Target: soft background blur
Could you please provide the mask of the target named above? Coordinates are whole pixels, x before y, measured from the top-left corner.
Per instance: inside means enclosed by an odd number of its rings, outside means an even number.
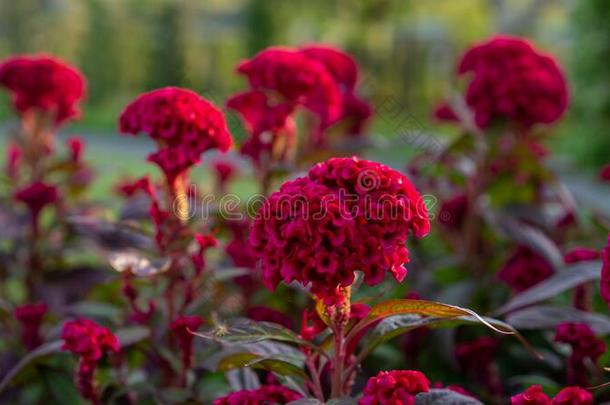
[[[325,42],[340,46],[355,56],[363,71],[362,91],[380,109],[371,131],[384,138],[389,145],[404,125],[418,133],[451,131],[430,122],[430,111],[450,88],[455,62],[465,47],[496,32],[510,33],[532,38],[538,47],[556,55],[568,73],[572,96],[571,112],[554,134],[553,149],[592,169],[610,158],[610,2],[603,0],[572,1],[568,0],[293,0],[181,0],[2,0],[0,4],[0,57],[18,53],[45,52],[55,54],[78,66],[88,77],[89,92],[82,119],[64,131],[84,135],[90,145],[89,156],[102,172],[113,169],[129,172],[144,156],[145,139],[122,138],[116,135],[116,120],[124,105],[140,92],[167,85],[190,87],[222,106],[227,96],[244,86],[243,79],[234,73],[234,67],[241,60],[270,45],[298,45],[313,42]],[[0,122],[9,123],[12,116],[5,95],[0,98]],[[241,127],[231,114],[231,127],[238,139],[241,135]],[[401,114],[382,114],[389,101]]]

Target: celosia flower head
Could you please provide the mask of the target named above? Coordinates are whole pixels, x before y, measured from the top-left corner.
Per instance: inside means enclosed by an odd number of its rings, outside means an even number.
[[[308,57],[300,51],[287,48],[273,47],[262,51],[250,59],[241,63],[238,67],[238,72],[246,75],[253,90],[272,91],[278,93],[283,99],[279,104],[283,103],[292,108],[302,104],[318,116],[322,127],[326,127],[336,121],[341,112],[341,95],[335,79],[322,63]]]
[[[546,259],[535,252],[531,249],[525,246],[518,246],[498,274],[498,278],[512,288],[516,293],[527,289],[535,285],[549,277],[553,272],[552,266]]]
[[[554,341],[569,344],[572,348],[572,357],[579,360],[586,358],[590,358],[595,363],[606,350],[606,346],[603,340],[599,339],[588,325],[584,323],[564,323],[557,326]]]
[[[13,94],[13,108],[21,114],[37,111],[48,114],[57,125],[79,116],[78,103],[83,98],[85,91],[85,79],[79,71],[58,58],[44,55],[32,56],[25,55],[9,58],[0,65],[0,84],[6,88]]]
[[[549,397],[545,394],[540,385],[533,385],[524,392],[517,395],[511,397],[511,405],[549,405],[551,401]]]
[[[264,281],[268,288],[274,289],[281,280],[287,283],[294,281],[310,286],[312,293],[330,303],[337,299],[338,287],[347,287],[353,283],[355,270],[364,272],[364,281],[369,285],[375,285],[382,281],[387,272],[391,273],[397,281],[402,281],[406,274],[405,264],[409,259],[405,242],[411,232],[417,237],[425,236],[429,230],[429,222],[426,208],[420,195],[405,176],[390,168],[379,163],[353,158],[332,158],[313,167],[307,176],[287,182],[264,202],[253,224],[250,239],[254,251],[261,259]]]
[[[556,61],[550,56],[539,52],[525,39],[508,36],[496,36],[485,42],[474,46],[467,50],[459,64],[458,71],[460,75],[469,74],[471,78],[466,91],[465,100],[474,112],[474,120],[479,127],[486,128],[496,120],[504,120],[517,124],[526,129],[536,124],[547,124],[557,121],[564,113],[568,104],[568,91],[565,78]]]
[[[393,405],[397,404],[412,405],[415,403],[415,396],[419,393],[429,391],[429,382],[425,375],[419,371],[407,370],[394,370],[392,371],[382,371],[376,376],[369,379],[365,387],[363,395],[357,404],[362,405]]]
[[[552,400],[551,405],[593,405],[593,395],[588,391],[579,387],[574,386],[565,388],[558,393]]]
[[[23,344],[29,349],[31,350],[39,345],[42,340],[39,331],[43,318],[47,311],[47,306],[43,303],[36,304],[24,304],[14,309],[14,318],[21,324],[22,330],[21,336]]]
[[[149,160],[157,164],[164,171],[168,182],[172,183],[178,176],[199,162],[202,153],[210,149],[218,149],[223,152],[227,151],[232,144],[232,139],[227,127],[223,113],[209,102],[194,92],[186,89],[171,87],[167,87],[142,94],[127,106],[121,115],[119,122],[119,126],[122,133],[137,135],[140,131],[147,134],[158,143],[159,150],[149,156]]]
[[[88,319],[79,319],[67,322],[64,324],[61,336],[64,342],[62,349],[69,351],[79,356],[83,359],[90,362],[96,362],[103,356],[104,352],[118,352],[120,347],[117,337],[109,330]]]
[[[231,393],[214,401],[214,405],[282,405],[302,398],[302,395],[285,387],[278,385],[266,385],[254,390],[242,390]]]

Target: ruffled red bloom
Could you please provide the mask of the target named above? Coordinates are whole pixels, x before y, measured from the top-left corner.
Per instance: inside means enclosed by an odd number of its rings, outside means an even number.
[[[593,395],[588,391],[579,387],[566,387],[558,393],[553,399],[551,403],[553,405],[593,405]]]
[[[281,312],[266,306],[255,306],[247,309],[246,314],[247,317],[255,321],[264,322],[270,322],[278,324],[286,327],[287,328],[292,329],[293,325],[292,319],[286,315]]]
[[[610,308],[610,232],[608,238],[608,242],[607,246],[603,249],[601,255],[602,261],[602,265],[600,281],[600,293],[602,298]]]
[[[540,385],[533,385],[524,392],[515,396],[511,397],[511,405],[549,405],[551,402],[550,398],[545,394]]]
[[[287,48],[273,47],[262,51],[249,60],[242,62],[238,67],[238,72],[247,76],[251,87],[255,90],[271,91],[276,92],[284,98],[283,103],[293,108],[301,104],[319,117],[321,127],[326,128],[340,117],[341,109],[341,95],[337,84],[333,77],[322,63],[308,57],[300,51]]]
[[[418,238],[426,235],[430,227],[426,208],[420,195],[405,176],[394,170],[378,163],[354,158],[334,158],[315,166],[310,170],[308,176],[287,182],[264,202],[253,224],[250,239],[254,252],[261,258],[264,282],[268,288],[274,289],[281,280],[287,283],[296,281],[304,285],[310,284],[312,292],[330,304],[339,299],[338,288],[353,284],[355,271],[363,271],[366,284],[375,285],[382,281],[388,271],[400,282],[407,274],[404,265],[408,260],[408,252],[405,243],[410,231]]]
[[[21,114],[24,114],[34,110],[43,112],[49,115],[57,125],[79,116],[78,103],[83,98],[85,90],[85,79],[79,71],[58,58],[41,55],[39,56],[18,56],[7,59],[0,66],[0,84],[12,92],[13,100],[13,108]]]
[[[30,350],[31,350],[38,346],[42,343],[42,339],[40,335],[40,328],[43,318],[47,311],[47,306],[43,303],[36,304],[25,304],[14,309],[14,317],[21,325],[21,339],[24,345]]]
[[[278,385],[266,385],[254,390],[246,390],[236,391],[214,401],[214,405],[282,405],[302,398],[302,395],[285,387]]]
[[[516,292],[523,291],[535,285],[548,278],[553,272],[552,267],[547,260],[526,246],[518,246],[498,274],[498,278],[507,284]]]
[[[588,325],[584,323],[565,323],[557,326],[554,341],[569,344],[572,348],[572,352],[571,356],[576,359],[582,360],[589,357],[595,363],[606,350],[606,346],[603,340],[599,339]]]
[[[610,182],[610,162],[602,167],[599,173],[600,179],[605,182]]]
[[[68,148],[70,155],[71,161],[76,164],[80,163],[83,155],[85,146],[85,143],[80,137],[74,136],[67,139],[66,144]]]
[[[216,148],[224,152],[228,150],[232,144],[232,139],[227,127],[223,113],[209,102],[194,92],[184,89],[172,87],[167,87],[142,94],[127,106],[121,115],[119,125],[122,133],[136,135],[141,132],[147,133],[159,145],[159,150],[147,158],[157,164],[163,171],[169,183],[172,184],[178,176],[199,162],[201,154],[207,150]]]
[[[109,330],[88,319],[77,319],[79,320],[69,321],[64,324],[61,337],[65,341],[61,350],[67,350],[77,355],[86,360],[95,362],[99,360],[105,351],[118,352],[120,347],[117,337]]]
[[[466,194],[461,193],[443,202],[438,213],[438,220],[439,224],[448,229],[459,230],[464,222],[468,208],[468,199]]]
[[[568,91],[565,78],[556,61],[551,56],[540,53],[525,39],[507,36],[496,36],[485,42],[472,47],[463,55],[458,68],[458,74],[473,74],[465,95],[466,103],[474,110],[474,120],[479,127],[486,128],[495,120],[505,120],[518,124],[526,129],[536,124],[547,124],[557,121],[564,113],[568,104]]]
[[[415,402],[415,396],[419,393],[429,391],[429,382],[425,375],[419,371],[407,370],[395,370],[391,371],[382,371],[376,376],[369,379],[365,387],[363,395],[357,404],[362,405],[393,405],[397,404],[408,405],[413,405]]]
[[[6,152],[6,173],[9,178],[13,181],[17,181],[19,174],[19,170],[23,155],[22,149],[15,143],[11,142],[7,147]]]
[[[15,199],[26,204],[30,212],[34,234],[38,233],[39,216],[44,207],[54,203],[59,200],[59,193],[57,187],[45,183],[41,181],[37,181],[17,191],[14,195]]]
[[[357,96],[355,89],[359,77],[358,67],[354,59],[348,54],[339,49],[325,45],[315,45],[302,48],[301,51],[308,57],[322,63],[331,74],[340,88],[342,96],[342,111],[338,120],[343,121],[349,121],[349,125],[346,130],[348,135],[360,135],[364,130],[365,124],[369,120],[373,113],[373,109],[368,103]]]
[[[171,323],[170,328],[173,334],[176,338],[177,342],[182,354],[182,360],[184,368],[188,369],[191,367],[193,355],[193,345],[194,335],[189,331],[196,331],[203,323],[203,318],[199,316],[181,316]]]

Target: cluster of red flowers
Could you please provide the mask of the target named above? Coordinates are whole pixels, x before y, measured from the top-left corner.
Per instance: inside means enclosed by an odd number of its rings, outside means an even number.
[[[85,80],[81,73],[73,67],[58,59],[50,56],[41,55],[39,56],[17,56],[4,61],[0,66],[0,84],[12,92],[14,108],[22,115],[36,110],[50,115],[56,125],[79,116],[78,103],[83,97],[85,90]]]
[[[80,319],[67,322],[64,325],[61,336],[64,342],[62,349],[69,351],[80,357],[78,368],[75,379],[77,387],[82,396],[96,404],[100,403],[99,399],[95,386],[94,377],[98,362],[102,357],[105,352],[112,352],[117,353],[120,348],[119,342],[116,336],[106,328],[99,325],[94,322],[87,319]]]
[[[551,400],[538,384],[530,387],[523,393],[516,395],[511,398],[511,405],[593,405],[593,397],[591,393],[579,387],[568,387],[563,389]]]
[[[14,317],[22,326],[21,338],[24,345],[30,350],[31,350],[40,345],[42,341],[40,334],[40,328],[43,318],[47,311],[47,307],[43,302],[38,304],[27,304],[17,307],[14,311]]]
[[[281,280],[287,283],[296,280],[304,285],[311,284],[312,292],[329,303],[336,302],[339,287],[346,287],[354,283],[354,271],[363,271],[366,284],[375,285],[382,281],[388,270],[400,282],[406,274],[404,265],[408,260],[408,252],[405,244],[408,234],[412,231],[417,238],[426,235],[430,227],[426,208],[420,195],[404,175],[379,163],[353,158],[334,158],[312,167],[307,176],[287,182],[267,199],[259,211],[251,230],[250,241],[257,255],[262,259],[264,283],[273,290]]]
[[[415,395],[424,392],[428,392],[430,383],[424,374],[418,371],[408,370],[394,370],[392,371],[382,371],[376,376],[369,379],[364,389],[364,394],[357,404],[362,405],[392,405],[396,404],[413,405],[415,402]]]
[[[506,283],[516,292],[521,292],[539,283],[549,277],[553,272],[552,266],[547,260],[531,249],[525,246],[518,246],[498,274],[499,279]]]
[[[347,121],[346,133],[356,135],[361,134],[366,123],[372,115],[372,108],[356,94],[355,87],[358,80],[358,68],[352,57],[336,48],[325,46],[312,46],[299,49],[276,47],[266,49],[238,66],[238,72],[247,76],[251,89],[236,95],[227,101],[227,106],[241,115],[251,136],[242,146],[242,153],[251,157],[258,164],[263,152],[270,152],[276,139],[283,136],[287,138],[286,143],[291,143],[294,139],[295,126],[292,115],[300,105],[312,112],[318,119],[318,126],[312,135],[315,143],[322,143],[322,132],[338,121]]]
[[[540,53],[531,43],[521,38],[506,36],[498,36],[470,48],[463,56],[458,67],[458,75],[471,74],[472,78],[468,84],[465,97],[466,103],[473,109],[475,124],[481,128],[489,127],[495,120],[506,120],[527,129],[536,124],[549,124],[559,119],[564,113],[568,104],[568,91],[565,78],[558,65],[551,56]],[[436,112],[437,118],[455,120],[455,114],[444,104]]]
[[[302,395],[294,391],[279,385],[265,385],[257,389],[251,390],[242,390],[231,393],[224,397],[215,400],[213,405],[282,405],[302,398]]]
[[[120,129],[123,133],[136,135],[141,132],[147,133],[158,145],[158,151],[149,155],[149,160],[157,164],[162,170],[167,178],[168,184],[173,185],[177,177],[199,162],[201,154],[210,149],[216,148],[223,152],[228,150],[232,144],[232,139],[227,127],[223,113],[209,102],[192,91],[180,88],[168,87],[142,94],[126,107],[120,117]]]
[[[589,384],[587,369],[584,360],[589,359],[595,364],[599,358],[606,350],[606,345],[603,340],[599,339],[588,325],[584,323],[565,323],[557,326],[555,337],[555,342],[565,343],[571,345],[572,351],[568,360],[568,383],[585,386]]]

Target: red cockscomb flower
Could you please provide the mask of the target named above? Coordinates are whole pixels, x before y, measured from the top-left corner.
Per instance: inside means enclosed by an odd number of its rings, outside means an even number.
[[[599,358],[606,350],[606,346],[603,340],[599,339],[588,325],[584,323],[565,323],[557,326],[554,341],[569,344],[572,349],[568,362],[568,382],[574,384],[585,385],[589,384],[587,370],[584,361],[588,358],[595,364]]]
[[[147,133],[158,144],[159,150],[149,156],[149,160],[157,164],[163,171],[169,184],[173,184],[177,177],[199,162],[201,154],[210,149],[216,148],[224,152],[228,150],[232,144],[232,139],[227,127],[223,113],[209,102],[192,91],[173,87],[167,87],[142,94],[126,107],[120,118],[119,125],[122,133],[135,135],[141,132]]]
[[[610,232],[608,238],[608,242],[607,246],[603,249],[601,255],[602,261],[602,265],[600,281],[600,293],[602,298],[610,308]]]
[[[42,55],[37,56],[15,56],[4,61],[0,66],[0,84],[6,88],[13,94],[13,108],[21,114],[25,114],[35,110],[49,115],[57,125],[79,116],[78,103],[84,96],[85,88],[85,79],[79,71],[58,58]]]
[[[279,47],[272,47],[262,51],[250,59],[241,63],[238,67],[238,72],[247,76],[251,87],[256,90],[277,92],[283,99],[279,104],[286,103],[287,106],[294,108],[301,104],[319,117],[321,127],[326,128],[340,117],[341,109],[341,95],[337,84],[332,75],[323,64],[309,57],[297,50]]]
[[[419,393],[429,391],[429,382],[425,375],[419,371],[407,370],[394,370],[392,371],[382,371],[376,376],[369,379],[365,387],[363,395],[357,404],[362,405],[392,405],[396,404],[411,405],[415,404],[415,396]]]
[[[43,318],[47,311],[47,306],[43,303],[36,304],[25,304],[14,309],[14,317],[21,325],[22,330],[21,333],[21,339],[25,347],[31,350],[38,346],[42,343],[42,339],[40,335],[40,328]]]
[[[101,326],[90,320],[86,319],[79,319],[72,321],[66,322],[63,327],[61,338],[65,341],[61,349],[67,350],[87,360],[94,361],[98,361],[102,356],[105,351],[119,352],[119,342],[116,336],[106,328]]]
[[[373,109],[369,104],[357,96],[355,89],[359,77],[358,67],[354,59],[348,54],[339,49],[326,45],[314,45],[301,48],[301,52],[310,58],[322,63],[331,74],[340,88],[342,96],[342,111],[338,120],[343,121],[349,121],[349,125],[347,128],[347,135],[360,135],[363,131],[366,123],[373,114]]]
[[[77,388],[82,396],[97,405],[101,403],[95,386],[95,371],[97,367],[97,363],[102,357],[105,352],[118,352],[120,347],[117,337],[105,327],[100,326],[94,322],[86,319],[78,319],[80,320],[69,321],[64,324],[61,337],[64,342],[61,350],[67,350],[80,357],[78,366],[75,376],[75,381]]]
[[[38,234],[38,227],[40,214],[43,208],[58,201],[59,197],[59,193],[56,186],[49,185],[41,181],[37,181],[17,191],[14,195],[15,199],[24,203],[28,208],[30,212],[33,230],[34,235]]]
[[[485,42],[474,46],[466,52],[459,63],[458,74],[471,74],[472,78],[468,85],[465,96],[466,102],[474,111],[474,120],[479,127],[486,128],[495,120],[506,120],[527,128],[539,123],[548,124],[558,120],[566,110],[568,102],[568,91],[565,78],[557,63],[551,56],[540,53],[525,39],[507,36],[497,36]]]
[[[533,385],[526,390],[522,393],[511,397],[511,405],[549,405],[551,401],[549,397],[545,394],[540,385]]]
[[[182,361],[184,369],[188,369],[191,367],[193,355],[193,345],[194,335],[189,331],[196,331],[203,323],[203,318],[199,316],[181,316],[171,323],[170,328],[173,334],[176,338],[177,342],[182,354]]]
[[[552,267],[547,260],[526,246],[518,246],[498,274],[498,278],[507,284],[516,292],[523,291],[535,285],[549,277],[553,272]]]
[[[250,239],[254,252],[261,258],[264,282],[272,290],[282,280],[287,283],[296,281],[304,285],[310,284],[312,292],[330,304],[336,301],[339,287],[346,287],[354,283],[354,271],[363,271],[366,284],[375,285],[382,281],[388,271],[400,282],[406,274],[404,265],[408,260],[408,252],[405,243],[410,232],[419,237],[426,235],[430,227],[426,208],[420,195],[406,177],[396,171],[378,163],[354,158],[334,158],[314,166],[306,177],[287,182],[264,202],[253,224]]]
[[[254,390],[246,390],[236,391],[214,401],[214,405],[282,405],[302,398],[302,395],[285,387],[278,385],[266,385]]]
[[[575,387],[568,387],[561,390],[552,400],[551,405],[593,405],[593,395],[588,391],[579,387],[573,386]]]

